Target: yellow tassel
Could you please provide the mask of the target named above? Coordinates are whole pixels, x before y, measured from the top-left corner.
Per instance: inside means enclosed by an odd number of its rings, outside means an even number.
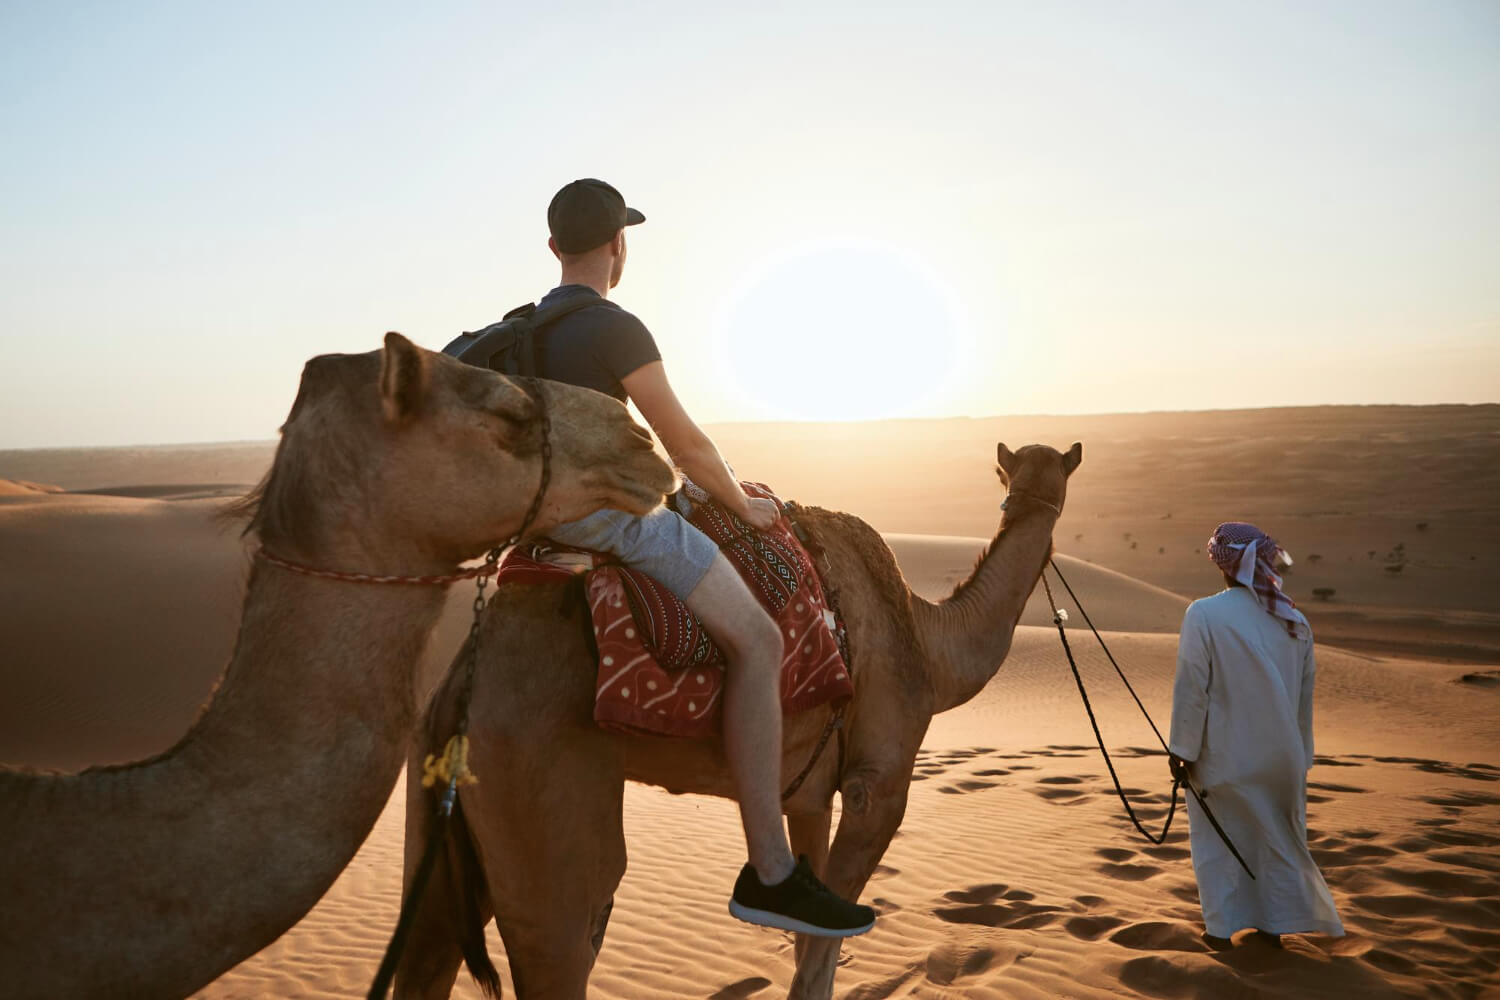
[[[465,736],[457,735],[449,740],[441,756],[430,754],[426,756],[423,766],[422,787],[430,788],[437,784],[446,785],[455,778],[458,786],[478,784],[478,778],[469,768],[467,760],[468,750],[468,742]]]

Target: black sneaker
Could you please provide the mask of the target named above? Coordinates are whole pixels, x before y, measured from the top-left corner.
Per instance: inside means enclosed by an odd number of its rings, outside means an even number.
[[[762,884],[754,867],[747,862],[736,881],[728,911],[735,917],[749,923],[818,936],[845,937],[862,934],[873,927],[876,913],[869,907],[848,902],[835,894],[814,875],[805,855],[800,857],[791,875],[781,883],[769,886]]]

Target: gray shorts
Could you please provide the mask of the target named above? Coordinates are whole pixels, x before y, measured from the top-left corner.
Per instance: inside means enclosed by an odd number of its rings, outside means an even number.
[[[661,505],[642,517],[611,509],[604,509],[577,521],[555,527],[548,532],[550,538],[565,545],[609,553],[629,567],[652,576],[679,597],[685,599],[699,584],[719,555],[719,549],[711,539],[677,513]]]

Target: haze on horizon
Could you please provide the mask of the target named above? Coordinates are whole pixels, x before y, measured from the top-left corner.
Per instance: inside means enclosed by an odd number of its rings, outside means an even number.
[[[267,439],[287,413],[303,360],[316,353],[373,350],[389,328],[434,349],[546,290],[556,280],[543,215],[552,191],[575,176],[603,176],[644,212],[616,298],[654,331],[680,396],[701,422],[1176,410],[1352,403],[1492,402],[1500,397],[1500,10],[1485,2],[1338,2],[1312,4],[939,2],[912,9],[849,3],[773,4],[727,13],[673,1],[639,11],[593,2],[504,10],[486,4],[210,7],[177,3],[9,5],[0,10],[0,274],[0,448]]]

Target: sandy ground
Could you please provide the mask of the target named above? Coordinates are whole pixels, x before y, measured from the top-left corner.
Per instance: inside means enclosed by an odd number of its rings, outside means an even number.
[[[1187,596],[1213,589],[1213,567],[1195,550],[1218,519],[1256,518],[1301,556],[1292,591],[1333,586],[1335,598],[1308,604],[1320,639],[1317,740],[1309,809],[1310,839],[1350,934],[1342,940],[1290,936],[1281,951],[1251,937],[1227,953],[1204,947],[1183,818],[1164,847],[1147,845],[1123,818],[1042,600],[1034,597],[1005,667],[975,700],[934,720],[918,764],[905,822],[863,898],[882,914],[875,931],[845,946],[835,993],[840,997],[1500,997],[1500,690],[1495,527],[1500,407],[1269,411],[1259,414],[929,422],[802,431],[801,442],[822,464],[781,439],[786,429],[721,428],[717,438],[743,474],[773,482],[785,495],[856,511],[884,530],[914,590],[937,599],[966,575],[997,518],[1000,491],[990,470],[994,441],[1087,442],[1058,537],[1059,564],[1160,725],[1167,718],[1176,630]],[[247,446],[0,454],[0,630],[0,762],[68,769],[165,750],[193,720],[233,645],[247,559],[237,526],[215,520],[220,501],[259,476],[270,449]],[[790,936],[735,923],[723,908],[743,851],[732,803],[632,785],[625,798],[630,861],[591,987],[594,997],[770,997],[783,994],[793,972]],[[398,907],[403,800],[400,785],[369,839],[329,894],[285,937],[201,992],[203,998],[363,996]],[[1122,778],[1139,813],[1160,824],[1169,785],[1155,741],[1075,611],[1069,633]],[[455,589],[421,669],[421,685],[443,670],[466,629],[467,590]],[[1243,485],[1270,442],[1278,442],[1278,487]],[[504,974],[503,949],[491,928],[491,950]],[[479,996],[463,975],[454,996]]]

